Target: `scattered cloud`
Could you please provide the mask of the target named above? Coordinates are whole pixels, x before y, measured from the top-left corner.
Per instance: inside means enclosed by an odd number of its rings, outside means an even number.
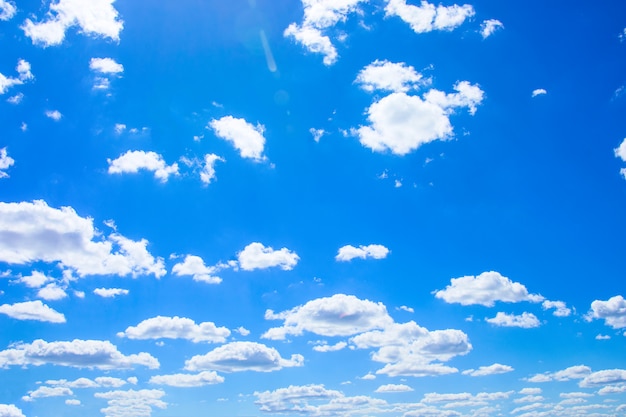
[[[57,397],[66,396],[70,396],[74,395],[71,389],[64,387],[54,387],[42,386],[37,389],[28,393],[28,395],[22,397],[22,401],[32,401],[38,398]]]
[[[64,288],[59,286],[57,283],[51,283],[40,289],[37,293],[37,297],[41,298],[48,301],[59,300],[67,297],[67,293],[66,293]]]
[[[114,126],[114,130],[116,134],[120,135],[121,134],[126,130],[127,126],[126,124],[120,123],[116,123]]]
[[[6,147],[4,148],[0,148],[0,179],[4,178],[8,178],[9,176],[5,171],[9,168],[14,165],[15,161],[14,159],[9,156],[8,157],[7,149]]]
[[[300,258],[296,253],[286,248],[282,248],[279,250],[275,250],[271,247],[266,247],[262,244],[258,242],[253,242],[248,245],[241,251],[237,254],[239,265],[243,270],[250,271],[257,269],[265,269],[273,267],[279,267],[283,270],[292,270],[296,265]]]
[[[124,72],[124,67],[111,58],[92,58],[89,63],[89,67],[92,71],[103,74],[118,74]]]
[[[606,301],[596,300],[592,302],[590,311],[587,316],[588,319],[603,319],[606,325],[610,326],[615,329],[619,329],[626,328],[626,300],[620,295],[612,297]]]
[[[322,136],[326,133],[324,129],[320,129],[310,128],[309,131],[312,135],[315,142],[319,142]]]
[[[81,405],[81,401],[77,399],[69,399],[65,400],[65,402],[66,405],[75,406]]]
[[[568,381],[574,379],[583,379],[591,373],[591,368],[587,366],[583,365],[576,365],[565,369],[560,371],[549,373],[537,374],[527,379],[528,382],[537,383],[556,381],[562,382],[563,381]]]
[[[594,338],[597,340],[610,340],[612,336],[599,334]]]
[[[25,81],[32,80],[34,76],[31,71],[31,67],[30,63],[22,59],[19,59],[15,70],[18,72],[18,77],[7,77],[0,72],[0,95],[6,93],[11,87],[24,84]],[[14,100],[9,99],[9,102],[13,104],[17,104],[21,101],[21,97],[24,97],[18,94]]]
[[[101,297],[106,298],[114,298],[121,295],[128,295],[129,291],[129,290],[117,288],[97,288],[92,292],[95,294]]]
[[[333,345],[330,345],[325,342],[313,346],[313,350],[319,352],[330,352],[342,350],[348,346],[346,342],[339,342]]]
[[[21,409],[17,408],[15,405],[11,404],[0,404],[0,416],[3,417],[25,417]]]
[[[0,20],[5,21],[7,21],[13,18],[17,12],[16,6],[15,5],[12,1],[6,0],[0,0]]]
[[[541,324],[537,317],[531,313],[524,312],[520,315],[508,314],[502,312],[498,312],[494,318],[487,318],[486,321],[494,325],[501,327],[506,327],[533,328],[539,327]]]
[[[463,375],[467,375],[475,377],[494,375],[506,373],[514,371],[513,367],[496,363],[488,366],[482,366],[477,369],[470,369],[462,372]]]
[[[202,258],[194,255],[187,255],[182,263],[175,264],[172,269],[172,273],[178,276],[192,276],[194,281],[202,282],[210,284],[218,284],[222,282],[221,278],[214,275],[227,265],[220,264],[216,266],[206,266]]]
[[[19,93],[15,95],[8,98],[7,101],[7,102],[11,104],[16,105],[21,103],[24,97],[24,95],[23,93]]]
[[[553,315],[557,317],[567,317],[571,315],[572,311],[566,305],[563,301],[554,301],[544,300],[541,307],[545,310],[551,309],[555,309]]]
[[[616,384],[621,384],[626,383],[626,370],[622,369],[610,369],[608,370],[603,370],[591,373],[587,375],[579,382],[579,386],[583,388],[597,387]]]
[[[301,44],[310,52],[324,55],[323,62],[327,66],[333,65],[338,59],[338,52],[328,36],[323,35],[320,29],[310,26],[300,26],[295,23],[291,23],[284,32],[284,37],[293,37],[295,41]]]
[[[161,375],[152,376],[149,381],[151,384],[171,386],[174,387],[197,387],[221,383],[224,382],[224,378],[213,371],[205,371],[198,374],[183,374]]]
[[[100,392],[93,394],[97,398],[101,398],[107,400],[108,406],[100,410],[106,417],[150,417],[152,412],[153,407],[163,409],[167,408],[167,404],[160,399],[165,396],[165,392],[161,390],[144,390],[113,391],[105,392]]]
[[[537,89],[533,90],[532,95],[533,98],[542,95],[546,95],[547,93],[547,91],[545,89],[541,88],[539,89]]]
[[[211,183],[212,181],[216,179],[215,163],[218,161],[225,162],[225,159],[214,154],[206,154],[204,157],[204,165],[200,173],[200,177],[202,182],[207,185]]]
[[[496,31],[505,28],[502,22],[496,19],[489,19],[484,21],[481,25],[481,34],[484,40],[487,38],[496,32]]]
[[[242,158],[249,158],[258,161],[264,161],[266,158],[263,154],[265,143],[265,138],[263,135],[265,127],[259,123],[255,126],[249,123],[244,118],[235,118],[232,116],[225,116],[221,118],[212,120],[209,125],[213,130],[216,136],[229,142],[239,151]]]
[[[614,149],[615,156],[620,159],[624,162],[626,162],[626,137],[622,142],[619,147]],[[622,168],[620,172],[621,172],[622,176],[626,179],[626,169]]]
[[[204,355],[197,355],[193,357],[185,362],[185,370],[192,371],[197,371],[212,370],[226,372],[255,371],[258,372],[269,372],[279,370],[285,367],[298,367],[303,365],[304,358],[298,354],[292,355],[290,359],[284,359],[277,350],[260,343],[252,342],[233,342],[219,347]]]
[[[393,63],[386,60],[376,60],[362,69],[357,76],[356,81],[365,91],[371,92],[378,90],[393,92],[401,92],[405,93],[411,90],[419,88],[429,82],[423,78],[422,74],[418,73],[413,67],[402,63]]]
[[[410,386],[402,384],[385,384],[387,385],[382,385],[375,390],[375,392],[380,393],[393,393],[406,392],[410,392],[415,391]]]
[[[622,32],[621,31],[619,35],[618,36],[618,37],[620,41],[624,41],[626,38],[626,28],[624,28]]]
[[[369,258],[378,259],[385,259],[389,252],[389,249],[382,245],[376,244],[371,244],[366,246],[360,245],[358,248],[351,245],[347,245],[340,248],[335,258],[338,261],[346,262],[356,258],[365,259]]]
[[[410,307],[405,306],[401,306],[397,308],[400,310],[402,310],[410,313],[414,313],[414,309]]]
[[[108,172],[110,174],[137,173],[140,170],[150,171],[154,173],[154,177],[164,183],[168,181],[170,175],[179,176],[179,168],[177,163],[168,166],[161,155],[151,151],[147,152],[143,151],[128,151],[114,160],[106,159],[109,165]]]
[[[4,304],[0,306],[0,314],[4,314],[12,318],[19,320],[30,320],[54,323],[65,323],[66,321],[65,316],[39,301],[37,300],[11,304]]]
[[[419,6],[407,4],[407,0],[389,0],[385,10],[387,16],[397,16],[410,25],[413,31],[419,34],[439,30],[450,31],[463,24],[465,20],[473,16],[476,13],[471,5],[465,5],[461,6],[457,5],[447,6],[430,4],[426,0],[422,0]]]
[[[25,285],[30,288],[40,288],[49,282],[53,281],[53,278],[49,277],[38,271],[34,271],[28,276],[22,276],[16,281]]]
[[[515,282],[495,271],[484,272],[477,276],[466,276],[459,278],[452,278],[451,283],[443,290],[435,291],[435,297],[443,300],[448,303],[457,303],[465,306],[470,305],[482,305],[488,307],[493,307],[496,301],[514,303],[525,301],[534,302],[540,302],[544,300],[543,296],[536,294],[529,294],[525,286],[519,283]]]
[[[106,377],[97,377],[93,380],[82,377],[73,381],[69,381],[64,379],[58,380],[49,380],[45,381],[46,385],[57,387],[62,387],[78,389],[95,388],[100,388],[104,387],[113,388],[118,388],[127,384],[127,382],[119,378],[104,376]]]
[[[60,0],[51,4],[44,20],[40,22],[34,22],[30,19],[26,19],[21,27],[25,34],[32,40],[33,44],[45,47],[58,45],[62,43],[65,37],[66,30],[71,27],[78,26],[81,33],[94,37],[108,38],[115,41],[119,41],[119,34],[123,27],[123,23],[118,16],[118,12],[113,6],[114,0],[94,0],[87,2],[71,0]]]
[[[171,317],[158,316],[142,321],[136,326],[129,327],[123,332],[118,333],[118,337],[123,337],[142,340],[151,339],[184,339],[189,340],[195,343],[203,342],[218,343],[223,343],[231,333],[226,327],[216,327],[213,322],[205,322],[197,324],[192,320],[188,318],[175,316]]]
[[[63,116],[58,110],[48,110],[44,112],[45,116],[55,121],[59,121]]]

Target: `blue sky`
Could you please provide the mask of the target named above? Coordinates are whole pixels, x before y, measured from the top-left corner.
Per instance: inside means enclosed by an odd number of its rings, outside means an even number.
[[[268,416],[615,416],[626,415],[625,211],[626,207],[626,7],[619,1],[508,2],[481,0],[465,3],[400,0],[267,0],[134,2],[125,0],[0,0],[0,389],[0,417],[93,416],[117,417]]]

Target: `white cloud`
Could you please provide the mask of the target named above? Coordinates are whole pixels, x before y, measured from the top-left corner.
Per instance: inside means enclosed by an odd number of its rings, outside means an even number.
[[[554,301],[544,300],[541,307],[545,310],[551,309],[555,309],[553,315],[557,317],[566,317],[570,316],[572,311],[566,305],[563,301]]]
[[[520,315],[508,314],[502,312],[498,312],[494,318],[490,318],[484,319],[488,322],[497,326],[502,327],[506,327],[533,328],[539,327],[541,324],[537,317],[531,313],[524,312]]]
[[[49,282],[53,280],[53,279],[49,277],[38,271],[33,271],[30,276],[23,276],[18,279],[17,282],[25,284],[28,288],[39,288],[43,286]]]
[[[614,149],[615,155],[615,156],[619,158],[623,161],[626,162],[626,137],[622,142],[619,147]]]
[[[414,309],[410,307],[405,306],[401,306],[398,308],[397,309],[405,311],[410,313],[414,313]]]
[[[579,382],[579,386],[585,388],[595,387],[608,385],[615,384],[626,383],[626,370],[622,369],[608,369],[610,370],[605,370],[594,372],[586,376]]]
[[[18,320],[31,320],[54,323],[65,323],[66,321],[65,316],[39,301],[37,300],[11,304],[4,304],[0,306],[0,314],[4,314]]]
[[[48,110],[46,111],[45,112],[45,116],[55,121],[59,121],[63,116],[58,110]]]
[[[127,127],[127,125],[122,123],[117,123],[114,125],[114,129],[115,133],[119,135],[125,131]]]
[[[235,329],[235,331],[242,335],[244,337],[249,335],[250,333],[250,331],[242,326],[238,327],[240,328]]]
[[[19,59],[15,70],[19,73],[17,78],[11,77],[7,77],[0,73],[0,95],[5,93],[10,88],[16,85],[22,85],[25,81],[32,80],[34,76],[31,71],[30,63],[22,59]],[[15,99],[11,98],[8,101],[13,104],[18,104],[23,96],[18,94]]]
[[[45,300],[59,300],[67,297],[67,294],[63,288],[59,286],[55,283],[51,283],[40,289],[37,293],[37,297],[41,298]]]
[[[34,76],[31,71],[31,67],[30,63],[22,59],[20,59],[16,68],[18,72],[20,81],[33,80]]]
[[[64,379],[60,380],[47,380],[45,383],[52,386],[79,389],[107,387],[117,388],[126,384],[126,381],[119,378],[111,377],[97,377],[93,380],[82,377],[73,381],[69,381]]]
[[[113,59],[108,57],[106,58],[92,58],[90,61],[89,66],[92,71],[104,74],[118,74],[124,71],[124,67]]]
[[[386,365],[375,373],[380,374],[385,374],[391,377],[403,376],[420,377],[431,377],[445,375],[459,372],[457,368],[451,367],[438,363],[425,363],[420,360],[403,360],[396,363]]]
[[[482,366],[477,369],[478,370],[470,369],[462,372],[463,375],[468,375],[474,377],[486,376],[506,373],[514,371],[513,367],[496,363],[488,366]]]
[[[97,398],[107,399],[108,407],[99,410],[107,417],[150,417],[152,413],[152,408],[156,407],[164,410],[168,404],[160,399],[165,396],[165,392],[161,390],[144,390],[113,391],[101,393],[101,392],[93,394]]]
[[[271,247],[266,247],[262,244],[258,242],[253,242],[248,245],[241,251],[237,254],[239,265],[243,270],[250,271],[257,269],[264,269],[272,267],[279,267],[283,270],[292,270],[296,265],[300,258],[296,253],[286,248],[282,248],[279,250],[275,250]]]
[[[257,161],[261,161],[266,159],[263,154],[265,143],[265,138],[263,135],[265,127],[259,123],[255,126],[249,123],[244,118],[235,118],[232,116],[225,116],[221,118],[212,120],[209,125],[218,137],[228,141],[240,152],[241,157],[253,159]]]
[[[158,278],[166,273],[162,259],[153,257],[146,249],[147,240],[133,241],[117,233],[106,236],[93,227],[93,219],[80,217],[70,206],[59,209],[49,207],[43,200],[34,202],[6,203],[0,202],[0,261],[12,264],[26,264],[37,262],[59,263],[62,268],[72,270],[82,277],[88,275],[104,275],[133,276],[154,274]]]
[[[376,378],[375,374],[369,373],[360,378],[360,379],[365,380],[375,380]]]
[[[375,244],[371,244],[366,246],[361,245],[357,248],[351,245],[347,245],[340,248],[335,258],[336,260],[345,262],[350,261],[355,258],[365,259],[369,258],[378,259],[385,259],[389,252],[389,249],[382,245]]]
[[[351,295],[336,294],[331,297],[315,299],[293,309],[276,314],[271,310],[266,311],[265,318],[269,320],[283,320],[283,326],[270,329],[261,337],[274,340],[282,340],[289,335],[302,335],[305,331],[324,336],[348,336],[370,330],[383,328],[391,324],[392,320],[383,304],[361,299]]]
[[[213,154],[206,154],[204,158],[204,165],[200,173],[200,177],[202,182],[207,185],[211,183],[216,177],[215,165],[216,161],[225,162],[225,160],[217,155]]]
[[[0,179],[3,178],[7,178],[10,176],[5,172],[4,171],[6,170],[12,166],[13,166],[15,162],[14,159],[9,156],[8,157],[7,149],[6,147],[4,148],[0,148]]]
[[[128,295],[129,291],[129,290],[117,288],[97,288],[92,292],[95,294],[101,297],[106,298],[113,298],[122,295]]]
[[[319,142],[322,136],[326,133],[324,129],[320,129],[310,128],[309,131],[312,135],[315,142]]]
[[[30,365],[39,366],[47,364],[80,368],[95,368],[107,370],[116,369],[127,369],[132,368],[136,365],[145,366],[151,369],[159,368],[159,361],[150,354],[143,352],[126,356],[120,353],[115,345],[108,341],[90,340],[81,340],[48,342],[38,339],[29,344],[18,344],[9,349],[0,352],[0,368],[5,368],[9,366],[25,366]]]
[[[172,269],[172,273],[178,276],[192,276],[194,281],[202,282],[210,284],[218,284],[222,282],[221,278],[214,275],[217,272],[222,268],[222,265],[207,267],[202,258],[194,255],[187,255],[182,263],[175,264]]]
[[[473,85],[466,81],[461,81],[456,83],[453,88],[457,93],[445,93],[441,91],[433,89],[428,91],[424,96],[424,100],[438,105],[448,113],[457,107],[467,107],[470,114],[474,115],[477,110],[476,106],[480,104],[484,97],[484,92],[480,89],[478,85]]]
[[[44,21],[36,22],[26,19],[21,27],[26,36],[30,37],[33,43],[44,47],[58,45],[62,43],[65,37],[65,33],[68,28],[76,26],[80,27],[80,32],[90,36],[109,38],[115,41],[119,41],[119,34],[123,27],[123,23],[118,17],[118,12],[113,6],[114,0],[92,0],[88,2],[80,0],[61,0],[50,4],[50,9]]]
[[[320,29],[310,26],[300,26],[295,23],[291,23],[284,32],[284,37],[293,37],[296,41],[300,43],[309,51],[313,53],[318,53],[324,55],[323,63],[328,66],[332,65],[338,60],[338,54],[336,49],[328,36],[323,35]]]
[[[197,324],[192,320],[188,318],[175,316],[171,317],[158,316],[142,321],[136,326],[128,327],[124,332],[118,333],[118,337],[126,337],[130,339],[160,339],[164,338],[171,339],[184,339],[189,340],[195,343],[204,342],[220,343],[225,342],[227,337],[232,333],[226,327],[216,327],[213,322],[205,322]]]
[[[473,16],[476,13],[471,5],[436,6],[423,0],[419,6],[411,5],[407,4],[406,0],[389,0],[385,9],[387,16],[397,16],[410,25],[414,32],[419,33],[429,32],[435,30],[452,30],[464,23],[465,20]]]
[[[541,95],[546,95],[547,93],[546,89],[540,88],[538,89],[533,90],[532,95],[533,98],[538,96]]]
[[[594,338],[597,340],[610,340],[612,336],[599,334]]]
[[[12,404],[0,404],[0,417],[25,417],[25,416],[19,408]]]
[[[596,300],[592,302],[590,311],[587,317],[591,319],[604,319],[606,325],[610,326],[615,329],[619,329],[626,328],[626,300],[620,295],[612,297],[606,301]]]
[[[28,393],[28,395],[22,397],[22,401],[33,401],[34,399],[41,398],[53,397],[68,396],[74,395],[71,389],[64,387],[54,387],[42,386],[37,389]]]
[[[15,95],[8,98],[7,101],[7,102],[11,104],[16,105],[22,102],[24,95],[23,93],[19,93]]]
[[[609,385],[605,386],[599,390],[598,390],[597,394],[601,395],[620,394],[626,392],[626,383],[619,383],[621,384],[613,385]],[[625,409],[626,409],[626,405],[621,405],[615,410],[617,411],[621,411]]]
[[[323,385],[312,385],[296,386],[291,385],[286,388],[280,388],[273,391],[253,392],[257,399],[256,403],[262,412],[277,413],[284,413],[291,409],[295,406],[302,411],[304,411],[302,404],[307,404],[306,410],[312,411],[310,406],[306,403],[310,400],[319,401],[345,397],[340,391],[326,389]]]
[[[528,388],[528,387],[520,390],[518,393],[524,395],[538,395],[542,393],[543,392],[541,388],[536,387],[532,388]]]
[[[216,384],[224,382],[224,378],[213,371],[205,371],[198,374],[182,374],[162,375],[158,375],[151,377],[149,382],[152,384],[172,386],[173,387],[198,387],[208,385]]]
[[[154,172],[154,177],[164,183],[168,181],[170,175],[179,175],[178,164],[174,163],[168,166],[161,155],[151,151],[147,152],[143,151],[127,151],[125,154],[121,155],[115,160],[107,159],[109,165],[108,172],[110,174],[137,173],[140,169]]]
[[[411,387],[403,384],[385,384],[387,385],[382,385],[378,387],[375,391],[375,392],[380,393],[390,393],[409,392],[414,391]]]
[[[591,373],[591,369],[587,366],[583,365],[576,365],[557,372],[538,374],[528,378],[528,382],[537,383],[555,381],[567,381],[573,379],[583,379]]]
[[[77,399],[69,399],[65,400],[65,402],[66,405],[76,406],[81,405],[81,401]]]
[[[194,356],[185,362],[185,369],[192,372],[196,371],[211,370],[226,372],[253,371],[260,372],[269,372],[279,370],[285,367],[295,367],[302,366],[304,359],[302,355],[296,354],[292,355],[290,359],[284,359],[276,349],[254,342],[233,342],[217,348],[207,354]]]
[[[484,272],[477,276],[467,276],[451,279],[451,283],[443,290],[436,291],[435,297],[443,300],[448,303],[458,303],[465,306],[478,304],[488,307],[493,307],[496,301],[517,303],[523,301],[536,302],[540,302],[544,300],[543,296],[536,294],[529,294],[525,286],[517,282],[513,282],[508,278],[495,271]]]
[[[317,345],[313,347],[313,350],[319,352],[330,352],[342,350],[348,346],[346,342],[339,342],[333,345],[329,345],[326,343],[322,343]]]
[[[489,19],[482,22],[481,27],[481,34],[483,38],[484,39],[485,39],[490,36],[498,30],[504,28],[504,25],[499,20],[495,19]]]
[[[15,4],[11,1],[5,0],[0,0],[0,20],[4,21],[8,21],[14,17],[17,11]]]
[[[362,69],[359,73],[355,82],[360,84],[365,91],[372,92],[376,90],[380,90],[394,92],[408,92],[409,90],[416,89],[427,83],[421,74],[415,71],[414,67],[406,65],[405,63],[393,63],[386,60],[376,60]]]

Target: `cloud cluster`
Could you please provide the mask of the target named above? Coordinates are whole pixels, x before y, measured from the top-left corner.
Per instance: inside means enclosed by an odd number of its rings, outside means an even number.
[[[25,417],[25,416],[22,411],[14,405],[12,404],[0,404],[0,416],[3,417]]]
[[[154,177],[164,183],[168,181],[170,175],[179,175],[179,168],[177,163],[168,166],[161,155],[151,151],[147,152],[143,151],[128,151],[114,160],[106,159],[109,165],[108,172],[110,174],[137,173],[141,170],[149,171],[154,173]]]
[[[389,252],[389,249],[382,245],[374,244],[365,246],[361,245],[358,248],[351,245],[347,245],[340,248],[335,258],[338,261],[346,262],[356,258],[365,259],[369,258],[378,259],[385,259]]]
[[[93,58],[90,60],[89,67],[92,71],[98,74],[95,79],[94,89],[99,90],[105,90],[109,88],[111,82],[110,77],[114,76],[118,76],[124,71],[124,67],[113,59],[108,57],[106,58]],[[116,132],[117,130],[117,124],[116,126]]]
[[[417,89],[431,82],[426,79],[411,66],[401,63],[395,63],[385,60],[375,60],[360,71],[355,81],[360,85],[362,89],[369,92],[373,92],[377,90],[393,92],[407,92],[411,90]]]
[[[225,342],[227,337],[232,333],[226,327],[218,327],[212,322],[205,322],[197,324],[192,320],[188,318],[175,316],[171,317],[158,316],[142,321],[136,326],[130,326],[123,332],[118,333],[118,337],[123,337],[142,340],[149,339],[184,339],[189,340],[195,343],[203,342],[220,343]]]

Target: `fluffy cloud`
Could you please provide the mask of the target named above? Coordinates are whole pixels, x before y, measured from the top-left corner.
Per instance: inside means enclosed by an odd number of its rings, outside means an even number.
[[[77,389],[94,388],[106,387],[113,388],[121,387],[127,382],[119,378],[111,377],[97,377],[93,380],[83,377],[72,381],[68,381],[64,379],[60,380],[48,380],[44,382],[49,386],[71,388]]]
[[[293,309],[276,314],[271,310],[266,311],[265,318],[269,320],[283,320],[283,326],[270,329],[261,337],[276,340],[282,340],[288,335],[301,335],[305,331],[324,336],[348,336],[374,329],[383,328],[391,324],[392,320],[383,304],[361,299],[351,295],[336,294],[331,297],[315,299]]]
[[[161,155],[151,151],[147,152],[143,151],[127,151],[125,154],[121,155],[115,160],[107,159],[109,165],[108,172],[110,174],[137,173],[140,170],[150,171],[154,173],[154,177],[164,183],[168,181],[170,175],[179,175],[178,163],[174,163],[168,166]]]
[[[94,394],[95,397],[104,399],[108,401],[108,406],[100,411],[108,417],[150,417],[152,412],[153,407],[164,409],[168,406],[161,398],[165,396],[165,392],[161,390],[145,390],[112,391]]]
[[[385,9],[387,16],[397,16],[410,25],[414,32],[419,33],[429,32],[435,30],[452,30],[461,25],[467,19],[473,16],[476,13],[471,5],[436,6],[424,0],[417,6],[407,4],[406,0],[389,0]]]
[[[89,66],[92,71],[104,74],[116,74],[120,73],[124,71],[124,67],[111,58],[92,58],[90,61]]]
[[[106,298],[113,298],[122,295],[127,295],[129,292],[129,290],[116,288],[98,288],[93,291],[93,293],[101,297]]]
[[[226,161],[224,159],[214,154],[206,154],[204,158],[204,165],[200,173],[200,178],[203,183],[209,185],[216,177],[215,164],[217,161],[224,162]]]
[[[474,377],[486,376],[506,373],[514,371],[513,367],[496,363],[489,366],[482,366],[477,369],[470,369],[462,372],[463,375],[468,375]]]
[[[185,362],[185,369],[193,372],[207,370],[212,370],[226,372],[252,371],[261,372],[269,372],[279,370],[285,367],[297,367],[303,365],[304,358],[299,354],[292,355],[290,359],[284,359],[276,349],[254,342],[233,342],[217,348],[207,354],[194,356]]]
[[[208,385],[216,384],[224,382],[224,378],[213,371],[206,371],[198,374],[183,374],[159,375],[151,377],[149,382],[152,384],[161,385],[165,385],[175,387],[198,387]]]
[[[344,397],[343,393],[335,390],[329,390],[321,385],[290,386],[286,388],[280,388],[274,391],[255,392],[254,394],[257,398],[255,404],[259,405],[261,411],[265,412],[276,413],[286,412],[295,406],[298,406],[311,400],[326,400]]]
[[[358,75],[355,82],[359,84],[365,91],[372,92],[376,90],[380,90],[394,92],[408,92],[409,90],[416,89],[427,83],[421,74],[417,72],[414,68],[403,63],[393,63],[386,60],[382,61],[376,60],[361,70]]]
[[[17,11],[15,5],[12,1],[4,0],[0,0],[0,20],[5,21],[9,20],[14,17]]]
[[[25,417],[21,410],[14,405],[10,404],[0,404],[0,417]]]
[[[15,70],[18,72],[18,77],[7,77],[0,73],[0,94],[4,94],[10,88],[16,85],[24,84],[24,82],[33,79],[34,77],[31,71],[30,63],[22,59],[19,59]]]
[[[197,324],[192,319],[181,317],[170,317],[158,316],[142,321],[136,326],[128,327],[124,332],[118,333],[118,337],[126,337],[130,339],[160,339],[164,338],[171,339],[184,339],[189,340],[195,343],[204,342],[220,343],[225,342],[227,337],[232,333],[226,327],[216,327],[214,323],[210,322],[205,322]]]
[[[366,259],[366,258],[381,259],[386,258],[389,252],[388,248],[382,245],[374,244],[365,246],[361,245],[357,248],[351,245],[347,245],[340,248],[335,258],[338,261],[349,261],[355,258]]]
[[[324,56],[323,63],[328,66],[334,64],[338,58],[338,54],[336,49],[328,36],[323,35],[320,29],[310,26],[300,26],[295,23],[291,23],[284,32],[284,37],[293,37],[295,41],[303,45],[309,52],[321,54]]]
[[[266,158],[263,154],[265,143],[265,138],[263,135],[265,127],[259,123],[255,126],[249,123],[244,119],[231,116],[226,116],[219,119],[212,120],[209,125],[218,137],[228,141],[240,152],[241,157],[253,159],[260,162]]]
[[[620,295],[612,297],[606,301],[596,300],[592,302],[590,311],[587,317],[591,319],[604,319],[606,325],[610,326],[615,329],[619,329],[626,328],[626,300]]]
[[[192,276],[194,281],[202,282],[210,284],[218,284],[222,282],[222,279],[213,275],[221,269],[222,265],[207,267],[202,258],[194,255],[187,255],[182,263],[175,264],[172,269],[172,273],[178,276]]]
[[[5,171],[13,165],[14,165],[14,159],[9,156],[8,155],[6,147],[4,148],[0,148],[0,179],[3,178],[8,178],[9,176]]]
[[[333,345],[328,345],[327,343],[321,342],[323,343],[318,344],[313,347],[313,350],[319,352],[329,352],[342,350],[348,346],[346,342],[339,342]]]
[[[487,318],[486,321],[497,326],[502,327],[506,327],[533,328],[539,327],[541,324],[537,317],[531,313],[524,312],[520,315],[508,314],[502,312],[498,312],[494,318]]]
[[[549,373],[537,374],[527,379],[529,382],[536,383],[556,381],[567,381],[573,379],[583,379],[591,373],[591,369],[587,366],[583,365],[577,365],[565,369],[560,371]]]
[[[519,283],[515,282],[497,272],[492,271],[482,273],[477,276],[467,276],[451,279],[451,283],[443,290],[436,291],[435,297],[443,300],[448,303],[458,303],[465,306],[478,304],[488,307],[493,307],[496,301],[509,302],[515,303],[525,301],[536,302],[540,302],[544,300],[543,296],[536,294],[529,294],[525,286]]]
[[[155,258],[146,250],[147,240],[133,241],[117,233],[104,237],[94,228],[92,219],[80,217],[70,206],[59,209],[50,207],[43,201],[6,203],[0,202],[0,261],[12,264],[27,264],[40,261],[52,263],[58,262],[61,267],[72,269],[80,276],[93,275],[104,275],[133,276],[154,274],[157,278],[163,276],[166,272],[163,266],[163,259]]]
[[[275,250],[271,247],[266,247],[262,244],[258,242],[253,242],[247,246],[237,254],[239,265],[243,270],[250,271],[257,269],[264,269],[272,267],[279,267],[283,270],[292,270],[300,259],[298,255],[286,248]]]
[[[554,301],[544,300],[541,307],[545,310],[551,309],[555,309],[553,315],[557,317],[567,317],[571,315],[571,309],[567,308],[566,304],[562,301]]]
[[[69,388],[63,387],[54,387],[42,386],[37,389],[29,392],[26,396],[22,397],[22,400],[27,401],[32,401],[38,398],[56,397],[65,396],[70,396],[74,394]]]
[[[482,22],[481,27],[481,32],[480,32],[483,38],[484,39],[485,39],[490,36],[498,30],[504,28],[504,25],[499,20],[493,19],[489,19]]]
[[[45,116],[55,121],[59,121],[63,116],[61,112],[57,110],[48,110],[44,112]]]
[[[114,369],[128,369],[138,365],[145,366],[151,369],[159,368],[159,361],[146,352],[126,356],[119,352],[116,346],[108,341],[90,340],[81,340],[49,342],[39,339],[29,344],[18,344],[9,349],[0,352],[0,368],[5,368],[9,366],[23,366],[32,365],[37,366],[48,364],[81,368],[95,368],[107,370]]]
[[[67,297],[67,292],[66,294],[65,289],[59,286],[55,283],[51,283],[42,288],[37,291],[37,297],[41,298],[48,301],[59,300]]]
[[[585,388],[595,387],[608,385],[615,384],[626,383],[626,370],[620,369],[611,369],[609,370],[604,370],[591,373],[587,375],[579,382],[579,386]]]
[[[383,385],[379,387],[375,390],[375,392],[380,393],[388,393],[409,392],[414,391],[411,387],[403,384],[386,384],[388,385]]]
[[[50,4],[50,9],[44,21],[36,22],[26,19],[21,27],[25,34],[30,37],[33,43],[44,47],[62,44],[65,37],[65,33],[68,28],[76,26],[80,27],[80,32],[90,36],[109,38],[115,41],[119,41],[119,34],[123,27],[123,23],[118,17],[118,12],[113,6],[114,0],[92,0],[87,2],[80,0],[60,0]]]
[[[54,323],[65,323],[66,321],[65,316],[44,304],[40,300],[30,301],[12,304],[5,304],[0,306],[0,313],[19,320],[31,320]]]
[[[53,279],[49,277],[38,271],[34,271],[28,276],[22,276],[16,281],[25,285],[30,288],[40,288],[49,282],[53,280]]]
[[[533,90],[532,95],[533,98],[539,96],[539,95],[543,95],[547,94],[547,91],[545,89],[541,88],[539,89],[537,89]]]

